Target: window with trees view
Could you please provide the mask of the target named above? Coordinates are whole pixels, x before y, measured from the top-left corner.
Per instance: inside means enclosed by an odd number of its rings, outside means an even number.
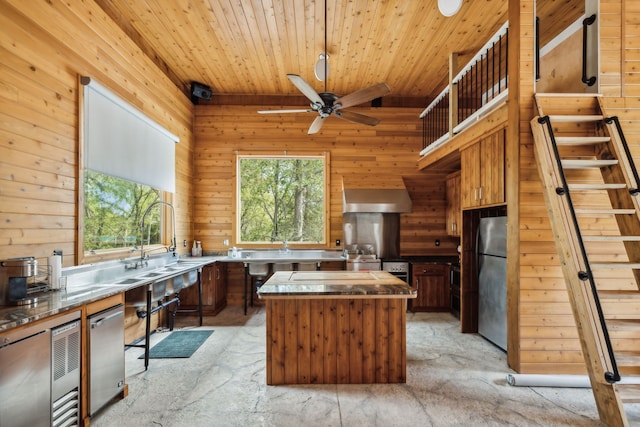
[[[145,185],[86,170],[84,176],[84,247],[85,251],[94,251],[108,249],[137,247],[141,242],[141,234],[140,225],[143,213],[149,205],[161,199],[160,191]],[[144,245],[157,244],[161,242],[162,229],[160,205],[157,209],[152,209],[145,218]]]
[[[326,189],[325,156],[238,156],[238,243],[271,243],[284,241],[298,243],[322,243],[326,242],[325,217]]]

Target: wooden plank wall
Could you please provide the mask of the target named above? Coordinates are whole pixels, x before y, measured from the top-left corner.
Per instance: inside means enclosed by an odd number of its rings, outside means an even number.
[[[351,108],[354,110],[380,118],[381,122],[375,127],[354,124],[332,117],[328,118],[320,133],[308,136],[307,129],[315,116],[311,114],[261,115],[256,112],[261,106],[222,106],[202,105],[195,108],[194,130],[196,142],[195,157],[195,195],[194,236],[202,241],[205,251],[226,251],[223,241],[228,238],[234,246],[233,219],[235,214],[234,183],[235,156],[236,150],[243,152],[330,152],[330,233],[328,247],[334,247],[336,238],[342,240],[342,176],[361,183],[366,182],[370,188],[382,188],[389,181],[403,179],[413,202],[413,213],[401,215],[401,255],[454,254],[458,240],[446,237],[445,210],[445,175],[442,171],[432,172],[419,172],[417,168],[418,153],[421,147],[421,122],[418,117],[420,110],[412,108]],[[440,247],[435,246],[435,239],[440,239]],[[301,108],[297,105],[282,108]]]
[[[76,243],[78,180],[78,75],[88,75],[109,88],[179,137],[181,141],[176,146],[177,193],[173,197],[177,212],[178,241],[193,239],[191,225],[193,168],[192,103],[92,1],[77,2],[2,0],[0,4],[0,137],[0,259],[33,255],[42,260],[56,249],[64,250],[64,266],[76,264]]]

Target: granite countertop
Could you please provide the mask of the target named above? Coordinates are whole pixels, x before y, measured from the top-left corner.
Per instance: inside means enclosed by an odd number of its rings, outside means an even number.
[[[275,272],[268,281],[258,289],[258,295],[260,299],[305,298],[412,298],[417,297],[417,292],[405,282],[391,274],[383,271],[319,271],[315,272],[305,271]]]

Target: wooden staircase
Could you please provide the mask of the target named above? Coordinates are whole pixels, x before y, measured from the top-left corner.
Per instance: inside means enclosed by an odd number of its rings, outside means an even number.
[[[582,94],[538,94],[535,99],[538,115],[531,122],[534,139],[534,151],[549,216],[593,391],[601,421],[611,426],[628,426],[624,403],[640,403],[640,385],[617,382],[624,376],[640,374],[640,208],[638,201],[640,182],[617,119],[605,116],[599,96]]]

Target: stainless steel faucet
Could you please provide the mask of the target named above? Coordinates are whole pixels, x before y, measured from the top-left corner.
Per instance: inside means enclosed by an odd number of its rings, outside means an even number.
[[[149,205],[146,209],[142,215],[142,218],[140,226],[141,230],[141,252],[140,267],[144,266],[145,260],[144,243],[144,239],[145,219],[147,215],[154,206],[159,205],[164,205],[170,207],[172,212],[172,226],[173,232],[172,245],[168,247],[168,252],[175,252],[177,245],[176,232],[175,210],[173,205],[167,202],[161,201],[156,201]]]

